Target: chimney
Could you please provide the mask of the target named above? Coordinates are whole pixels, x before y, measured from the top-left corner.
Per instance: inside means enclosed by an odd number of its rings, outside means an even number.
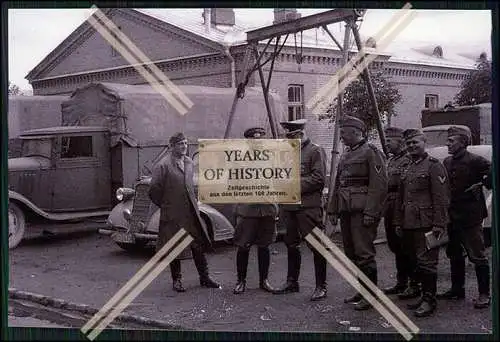
[[[211,24],[215,26],[217,25],[230,26],[234,26],[235,24],[235,13],[233,8],[212,8],[211,11],[211,17],[210,15]]]
[[[301,18],[301,14],[297,12],[297,9],[278,8],[274,8],[274,19],[273,24],[284,23],[282,22],[292,21]]]
[[[211,26],[211,9],[209,8],[204,8],[202,15],[202,16],[204,20],[205,31],[208,33],[210,32]]]

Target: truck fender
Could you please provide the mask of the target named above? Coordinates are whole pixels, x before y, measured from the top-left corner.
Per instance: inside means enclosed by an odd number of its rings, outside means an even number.
[[[212,207],[206,204],[199,203],[200,216],[204,219],[210,234],[213,241],[219,241],[232,239],[234,234],[234,228],[227,218],[218,211]],[[158,233],[159,228],[160,210],[161,209],[157,209],[151,217],[148,223],[147,229],[148,233]]]
[[[112,227],[117,227],[129,230],[129,223],[125,218],[123,213],[125,209],[132,211],[133,203],[133,199],[129,199],[131,200],[124,201],[117,204],[112,210],[109,215],[107,220],[107,224]]]
[[[65,221],[90,217],[95,217],[107,215],[109,214],[109,211],[101,211],[89,213],[52,213],[48,213],[38,207],[28,199],[24,196],[16,192],[9,190],[9,201],[13,201],[16,202],[22,206],[24,210],[28,210],[36,215],[37,215],[48,220],[57,221]]]

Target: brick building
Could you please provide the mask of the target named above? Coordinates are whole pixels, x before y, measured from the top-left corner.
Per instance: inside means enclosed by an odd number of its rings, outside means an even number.
[[[234,87],[242,67],[246,41],[245,30],[256,29],[249,23],[237,21],[233,9],[186,9],[185,15],[173,14],[168,9],[107,9],[103,11],[127,37],[176,84],[203,85],[217,87]],[[441,46],[405,46],[393,44],[387,50],[378,54],[372,67],[383,68],[400,90],[402,99],[397,108],[398,116],[392,119],[392,124],[407,127],[420,127],[420,111],[425,107],[444,106],[448,101],[452,101],[468,71],[474,67],[476,59],[482,51],[472,51],[454,52]],[[81,25],[32,70],[26,77],[32,85],[34,95],[67,95],[77,88],[91,82],[108,82],[134,84],[145,84],[146,80],[113,48],[87,21]],[[340,66],[342,54],[328,35],[320,29],[313,29],[295,37],[291,35],[276,61],[270,87],[287,103],[290,119],[302,117],[309,119],[308,134],[327,149],[331,148],[332,127],[323,121],[318,122],[304,105],[331,77]],[[298,16],[294,10],[274,10],[274,23]],[[261,85],[257,71],[248,86]],[[302,53],[302,64],[298,64],[296,59],[297,51]],[[357,50],[353,47],[350,53],[355,54]],[[262,43],[259,47],[261,51],[266,44]],[[266,57],[272,52],[271,46]],[[268,70],[269,62],[263,69]]]

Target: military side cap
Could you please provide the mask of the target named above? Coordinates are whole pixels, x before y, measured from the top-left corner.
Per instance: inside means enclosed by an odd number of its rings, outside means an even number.
[[[407,129],[403,132],[403,136],[404,140],[407,140],[413,138],[417,136],[422,136],[424,135],[422,131],[420,129],[416,129],[410,128],[412,129]]]
[[[448,128],[447,132],[449,137],[459,135],[469,138],[471,137],[471,133],[470,129],[466,126],[452,126]]]
[[[404,129],[397,127],[386,127],[384,131],[386,137],[398,138],[402,138],[403,136]]]
[[[363,121],[355,117],[351,116],[344,116],[339,122],[340,128],[347,127],[351,127],[356,128],[364,132],[366,131],[366,126]]]
[[[172,144],[172,145],[184,140],[187,140],[186,136],[181,132],[178,132],[171,136],[170,140],[169,138],[169,143]]]
[[[257,138],[265,135],[266,133],[265,129],[261,127],[254,127],[246,130],[245,129],[244,136],[246,138]]]

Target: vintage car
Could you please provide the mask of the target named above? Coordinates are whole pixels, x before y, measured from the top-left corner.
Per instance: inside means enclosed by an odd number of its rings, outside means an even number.
[[[21,145],[21,157],[8,159],[9,205],[8,209],[9,227],[9,248],[15,248],[24,237],[33,235],[32,233],[44,232],[55,233],[59,231],[66,231],[76,228],[81,229],[83,220],[89,221],[87,227],[97,229],[91,222],[101,219],[101,225],[113,206],[111,186],[110,153],[108,140],[109,136],[108,129],[101,127],[52,127],[26,131],[20,135]]]
[[[483,187],[483,191],[485,196],[487,208],[488,208],[488,216],[483,222],[484,232],[484,236],[485,242],[487,246],[491,246],[491,240],[492,218],[493,213],[492,206],[493,196],[493,192]],[[467,150],[473,153],[481,156],[492,162],[492,145],[475,145],[473,146],[468,146]],[[449,156],[447,146],[439,146],[437,147],[428,148],[427,151],[430,155],[438,159],[443,162],[446,157]]]

